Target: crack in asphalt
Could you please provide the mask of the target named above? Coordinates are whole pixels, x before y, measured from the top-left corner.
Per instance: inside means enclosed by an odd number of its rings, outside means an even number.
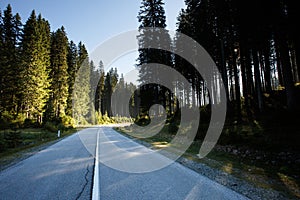
[[[77,194],[76,200],[78,200],[81,196],[85,189],[89,181],[88,182],[88,178],[87,178],[90,171],[89,168],[89,164],[86,169],[85,178],[85,183],[82,189],[78,195]]]

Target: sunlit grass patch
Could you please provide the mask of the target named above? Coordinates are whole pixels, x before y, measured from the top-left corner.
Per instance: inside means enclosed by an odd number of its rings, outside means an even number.
[[[296,197],[300,198],[300,192],[299,188],[300,188],[295,179],[291,177],[281,173],[277,173],[277,174],[280,178],[280,179],[285,186],[289,189],[289,191],[293,193]]]

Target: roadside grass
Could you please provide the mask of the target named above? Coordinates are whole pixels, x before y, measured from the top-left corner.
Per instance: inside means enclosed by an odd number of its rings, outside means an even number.
[[[57,132],[52,132],[48,130],[41,128],[23,128],[25,129],[9,130],[1,130],[0,133],[1,146],[0,151],[0,170],[5,168],[16,160],[21,159],[26,154],[30,155],[38,149],[48,146],[60,140],[65,137],[74,133],[79,129],[70,128],[60,132],[62,133],[58,139]]]
[[[203,141],[197,140],[192,143],[192,144],[182,156],[183,157],[196,162],[204,164],[214,169],[219,170],[245,181],[253,185],[261,188],[270,189],[281,192],[288,198],[294,199],[300,198],[300,179],[299,181],[300,170],[299,165],[290,164],[288,160],[286,163],[281,163],[274,158],[266,156],[277,152],[271,152],[275,149],[270,148],[271,144],[265,147],[261,146],[261,150],[259,152],[257,148],[251,149],[251,147],[243,147],[244,144],[239,144],[242,146],[228,145],[222,145],[218,144],[205,158],[201,159],[197,156],[201,145]],[[160,149],[166,147],[171,142],[175,135],[168,132],[170,124],[167,124],[162,130],[161,132],[150,138],[134,138],[136,140],[142,141],[147,143],[154,149]],[[127,137],[133,138],[133,137],[127,134],[129,132],[133,132],[130,126],[126,127],[119,127],[114,129]],[[255,136],[257,127],[254,128],[250,126],[242,125],[244,126],[236,127],[237,130],[246,130]],[[224,132],[228,131],[225,126]],[[251,143],[255,143],[255,141],[251,141]]]

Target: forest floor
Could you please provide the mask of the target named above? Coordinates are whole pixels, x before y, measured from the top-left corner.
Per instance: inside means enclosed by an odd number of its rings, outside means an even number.
[[[204,158],[200,160],[197,155],[199,152],[201,141],[195,141],[185,153],[177,161],[182,164],[201,174],[246,196],[252,199],[300,199],[300,152],[288,150],[290,149],[275,151],[259,150],[256,148],[252,148],[244,146],[232,145],[216,145],[214,149]],[[136,139],[126,134],[126,131],[130,131],[131,127],[125,127],[123,128],[116,128],[117,131],[134,140],[150,148],[157,149],[163,148],[172,140],[174,136],[166,134],[158,134],[152,138]]]

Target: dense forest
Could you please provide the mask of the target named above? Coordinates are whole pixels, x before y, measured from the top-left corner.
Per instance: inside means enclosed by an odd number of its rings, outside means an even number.
[[[177,31],[187,35],[202,45],[214,60],[220,73],[221,77],[216,74],[212,79],[212,88],[207,88],[207,84],[197,70],[188,62],[177,55],[157,49],[147,48],[147,42],[156,42],[154,36],[146,33],[142,28],[149,27],[166,29],[163,43],[169,43],[172,48],[182,48],[181,38],[177,36],[171,39],[166,28],[166,18],[164,8],[164,2],[160,0],[143,0],[138,17],[141,33],[138,37],[140,49],[137,66],[139,70],[141,84],[149,79],[155,79],[155,72],[148,66],[142,64],[153,63],[161,63],[172,67],[183,75],[188,81],[189,85],[176,84],[176,90],[181,92],[177,97],[167,89],[159,85],[144,85],[140,92],[141,102],[140,114],[148,115],[147,111],[152,104],[160,104],[164,106],[171,120],[175,118],[179,107],[191,108],[196,107],[201,109],[201,120],[209,122],[211,105],[218,103],[214,98],[218,98],[217,87],[224,87],[227,99],[227,115],[223,138],[230,135],[231,142],[237,142],[233,138],[247,138],[254,133],[256,141],[263,136],[264,144],[273,142],[294,141],[300,130],[296,128],[299,121],[300,79],[299,54],[299,32],[297,28],[297,7],[294,1],[287,0],[269,1],[251,1],[247,2],[235,0],[224,0],[220,1],[212,0],[185,0],[186,8],[182,9],[178,17]],[[203,138],[205,132],[199,128],[198,138]],[[244,125],[253,130],[244,130]],[[200,53],[195,50],[193,57]],[[213,93],[209,94],[208,89]]]
[[[106,73],[104,70],[104,65],[101,61],[97,66],[90,59],[85,45],[81,42],[77,45],[68,39],[64,26],[55,31],[50,31],[50,23],[40,15],[36,15],[34,9],[24,25],[19,14],[13,14],[12,8],[9,4],[5,10],[0,12],[0,106],[0,129],[30,127],[38,127],[48,124],[67,126],[72,126],[80,124],[92,124],[113,122],[111,110],[110,97],[114,89],[131,90],[135,90],[134,85],[125,83],[123,76],[119,77],[117,69],[111,69]]]
[[[123,75],[119,75],[116,68],[105,72],[103,62],[96,64],[90,58],[83,42],[76,44],[68,39],[66,30],[62,27],[55,31],[51,31],[49,22],[33,11],[24,25],[19,14],[13,14],[10,4],[0,15],[0,121],[2,129],[29,126],[40,126],[47,123],[62,124],[66,126],[114,122],[113,118],[127,115],[127,109],[117,103],[112,104],[111,95],[116,91],[120,94],[131,93],[130,116],[138,120],[147,118],[149,108],[154,104],[160,104],[165,108],[169,122],[176,124],[180,115],[179,108],[200,108],[202,122],[209,123],[211,106],[218,103],[218,88],[224,87],[227,99],[227,117],[223,137],[228,133],[231,137],[240,138],[248,135],[252,131],[245,130],[244,125],[248,125],[252,130],[259,130],[257,135],[270,139],[296,141],[298,129],[296,125],[299,121],[300,77],[298,32],[296,28],[297,11],[295,3],[289,0],[241,2],[237,0],[204,0],[200,1],[185,0],[186,8],[180,11],[177,22],[177,31],[187,35],[203,46],[213,59],[220,73],[213,76],[211,85],[204,81],[203,77],[188,61],[173,53],[157,49],[147,48],[147,42],[164,42],[174,49],[180,49],[183,45],[179,34],[171,37],[167,29],[164,2],[160,0],[143,0],[137,17],[141,34],[137,37],[140,48],[136,66],[139,71],[140,84],[156,78],[156,72],[144,63],[159,63],[169,66],[184,76],[190,84],[176,83],[174,87],[178,92],[177,96],[167,88],[158,84],[144,85],[137,91],[135,85],[126,83]],[[161,28],[164,41],[142,32],[144,27]],[[201,139],[205,134],[205,128],[200,126],[197,137]],[[195,56],[199,52],[193,51]]]
[[[64,26],[52,31],[49,21],[33,10],[27,20],[21,20],[21,16],[13,11],[10,5],[0,11],[0,157],[8,155],[23,148],[32,147],[72,134],[80,128],[100,124],[131,122],[130,126],[113,128],[134,140],[173,159],[175,154],[181,154],[178,162],[234,190],[240,187],[248,195],[254,194],[253,189],[242,186],[247,182],[256,184],[268,196],[270,189],[287,192],[292,197],[299,197],[300,176],[300,69],[299,62],[300,42],[299,38],[297,0],[183,0],[186,6],[178,13],[175,34],[168,30],[164,0],[141,0],[140,9],[135,19],[139,23],[137,39],[138,49],[135,66],[139,73],[139,85],[126,82],[123,74],[119,74],[117,68],[107,69],[102,61],[96,63],[91,59],[84,43],[70,40]],[[198,64],[203,52],[196,47],[200,44],[213,62],[213,66]],[[226,108],[226,117],[214,118],[214,111],[221,108]],[[209,79],[198,71],[203,66],[210,74]],[[193,46],[185,43],[185,35],[195,41]],[[188,53],[192,61],[187,59],[178,52]],[[178,76],[168,73],[165,67],[176,72]],[[171,88],[162,83],[165,79],[171,83]],[[113,144],[126,141],[114,138]],[[214,174],[206,165],[219,171]],[[85,174],[86,178],[89,171],[89,163]],[[208,149],[203,155],[202,149]],[[215,132],[218,137],[211,137]],[[109,18],[99,20],[109,21]],[[126,45],[120,42],[120,47]]]

